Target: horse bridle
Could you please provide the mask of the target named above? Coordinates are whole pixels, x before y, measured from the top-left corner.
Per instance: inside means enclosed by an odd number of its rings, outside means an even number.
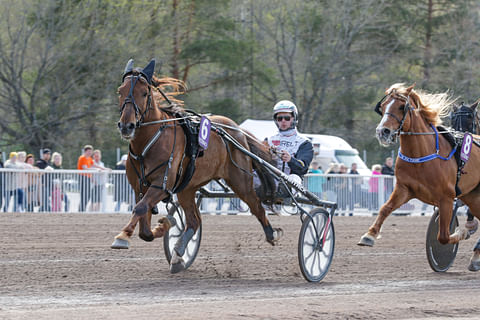
[[[409,112],[413,111],[413,109],[410,105],[409,98],[409,96],[405,96],[397,93],[392,93],[385,95],[377,104],[374,111],[383,117],[385,115],[389,116],[393,118],[399,122],[399,127],[394,131],[393,136],[397,136],[400,134],[411,134],[402,131],[404,123],[405,123],[407,112]],[[382,105],[385,101],[390,95],[393,99],[397,98],[401,100],[405,101],[403,117],[400,120],[395,114],[388,112],[382,113],[381,109]]]
[[[148,87],[148,96],[145,110],[142,114],[136,102],[133,95],[133,91],[135,86],[138,81],[143,75],[126,75],[123,79],[130,77],[131,84],[128,96],[125,99],[123,103],[120,112],[121,116],[127,104],[131,104],[135,111],[135,120],[136,118],[135,128],[139,128],[142,124],[144,120],[146,114],[151,107],[151,89],[149,84]]]
[[[464,128],[462,127],[462,123],[460,120],[460,127],[455,129],[462,132],[468,131],[472,133],[476,134],[476,130],[478,125],[477,111],[476,110],[474,111],[468,107],[468,111],[460,111],[463,106],[464,108],[464,106],[462,102],[462,106],[457,112],[453,112],[452,119],[453,120],[459,118],[457,117],[466,116],[471,116],[472,118],[472,127],[470,131],[469,128]]]

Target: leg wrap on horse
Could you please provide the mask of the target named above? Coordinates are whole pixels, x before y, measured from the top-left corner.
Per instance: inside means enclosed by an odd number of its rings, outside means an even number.
[[[470,221],[474,220],[474,217],[471,212],[469,208],[467,210],[467,221]]]
[[[274,240],[274,238],[273,229],[271,225],[266,225],[268,226],[263,227],[266,237],[267,241],[269,241],[269,242]]]
[[[271,244],[271,245],[275,245],[278,241],[283,235],[283,230],[280,228],[272,228],[271,225],[269,225],[263,228],[265,233],[267,242]]]
[[[480,250],[480,237],[477,242],[473,248],[473,251],[478,250]]]
[[[174,248],[175,252],[181,257],[185,253],[186,247],[193,236],[195,232],[194,232],[193,228],[188,228],[182,235],[178,240]]]
[[[468,270],[475,272],[480,270],[480,238],[475,245],[473,249],[474,252],[470,260],[470,263],[468,267]]]

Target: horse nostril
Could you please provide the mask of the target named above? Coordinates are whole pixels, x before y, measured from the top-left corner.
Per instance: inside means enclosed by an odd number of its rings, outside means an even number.
[[[135,128],[135,124],[133,123],[128,123],[127,128],[129,130],[133,130]]]
[[[122,123],[121,122],[117,122],[117,125],[119,129],[122,129]]]
[[[391,129],[385,128],[382,129],[382,134],[385,136],[389,136],[391,131],[389,130]]]

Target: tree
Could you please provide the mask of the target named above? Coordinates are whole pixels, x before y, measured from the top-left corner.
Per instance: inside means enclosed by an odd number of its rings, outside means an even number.
[[[276,71],[272,75],[279,82],[271,81],[264,84],[257,81],[257,93],[263,96],[271,105],[281,98],[287,98],[295,102],[301,110],[300,121],[302,130],[312,132],[326,132],[334,130],[350,131],[354,129],[353,119],[364,100],[372,94],[367,88],[372,85],[371,77],[393,53],[398,45],[396,38],[391,36],[393,27],[388,25],[386,19],[382,17],[389,5],[385,2],[344,0],[333,3],[326,1],[319,5],[315,0],[278,7],[276,1],[271,1],[269,5],[258,9],[257,23],[264,36],[271,39],[270,43],[260,55],[259,59],[270,62]]]

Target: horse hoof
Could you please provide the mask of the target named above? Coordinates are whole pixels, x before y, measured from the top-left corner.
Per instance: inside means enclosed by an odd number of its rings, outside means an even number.
[[[182,257],[178,255],[176,251],[174,250],[172,253],[171,259],[170,262],[170,273],[172,274],[177,273],[181,271],[185,270],[185,263]]]
[[[176,226],[177,222],[176,224],[176,219],[172,216],[171,215],[168,215],[164,217],[169,221],[170,225],[170,228]]]
[[[277,244],[278,240],[273,239],[271,240],[267,239],[267,242],[273,246],[275,246]]]
[[[126,240],[116,238],[112,244],[111,247],[113,249],[128,249],[129,247],[129,242]]]
[[[266,241],[273,246],[274,246],[278,243],[279,239],[283,236],[283,230],[280,228],[273,228],[272,239],[266,238]]]
[[[472,272],[479,271],[480,269],[480,260],[473,261],[471,260],[469,265],[468,268],[469,271],[474,271]]]
[[[473,235],[478,229],[479,224],[477,220],[473,220],[471,221],[467,221],[465,224],[465,228],[467,229],[468,233],[469,236]]]
[[[281,238],[282,238],[284,233],[282,229],[280,228],[274,228],[273,237],[274,235],[274,240],[278,240],[277,241]]]
[[[180,272],[184,270],[185,270],[185,265],[183,261],[182,262],[174,263],[170,265],[170,273],[173,274]]]
[[[373,246],[375,241],[374,238],[367,233],[368,234],[363,235],[360,240],[357,244],[357,245],[362,246],[368,246],[372,247]]]

